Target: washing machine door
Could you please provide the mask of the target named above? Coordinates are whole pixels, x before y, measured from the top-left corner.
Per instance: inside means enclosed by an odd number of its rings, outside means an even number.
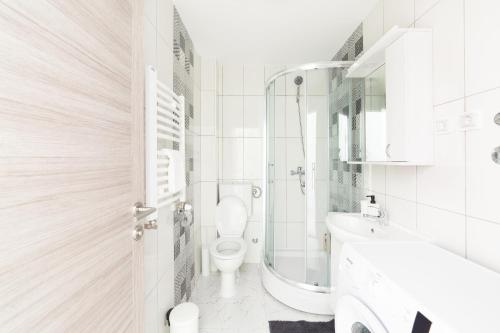
[[[384,326],[373,312],[364,304],[356,298],[350,295],[344,295],[337,301],[335,316],[335,333],[388,333]]]

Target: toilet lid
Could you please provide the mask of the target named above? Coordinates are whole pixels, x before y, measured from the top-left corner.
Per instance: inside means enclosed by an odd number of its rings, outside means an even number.
[[[215,221],[218,232],[221,237],[241,237],[245,229],[247,220],[247,210],[242,200],[236,197],[224,197],[219,203],[216,208],[215,217]]]

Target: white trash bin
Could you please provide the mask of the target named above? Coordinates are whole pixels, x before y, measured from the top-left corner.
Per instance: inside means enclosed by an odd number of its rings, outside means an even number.
[[[199,309],[197,305],[193,303],[187,302],[178,305],[172,310],[169,317],[170,325],[170,333],[198,333],[199,329]]]

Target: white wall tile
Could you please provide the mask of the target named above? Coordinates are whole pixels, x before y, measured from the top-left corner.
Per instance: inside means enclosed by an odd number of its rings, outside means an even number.
[[[157,68],[156,49],[156,33],[157,33],[155,28],[149,20],[144,21],[144,41],[143,39],[144,47],[144,62],[146,66],[151,65]]]
[[[310,220],[323,223],[326,218],[327,214],[329,210],[329,180],[320,180],[316,179],[314,191],[315,191],[315,195],[314,199],[315,203],[315,218]]]
[[[411,26],[414,21],[414,0],[383,0],[384,14],[384,31],[386,32],[396,25],[402,27],[407,27]]]
[[[298,178],[295,180],[291,180],[287,181],[287,195],[286,202],[287,222],[297,222],[304,221],[305,217],[305,197],[301,192]]]
[[[199,182],[195,184],[193,184],[194,191],[193,192],[193,208],[195,212],[200,212],[195,214],[194,215],[194,223],[196,228],[201,226],[201,206],[202,202],[201,193],[201,183]]]
[[[315,140],[316,146],[316,174],[315,176],[317,180],[327,180],[329,177],[329,170],[330,166],[329,159],[329,139],[325,138],[318,138]]]
[[[203,90],[216,91],[217,77],[216,73],[217,69],[216,60],[214,59],[202,57],[201,72],[201,89]]]
[[[215,136],[201,136],[201,181],[217,181],[217,141]]]
[[[157,15],[157,28],[159,33],[168,44],[173,45],[173,37],[174,15],[173,0],[158,0]],[[172,53],[173,48],[170,48],[170,52]]]
[[[158,297],[157,292],[151,292],[145,300],[144,307],[144,332],[148,333],[153,332],[157,333],[159,328],[158,325]]]
[[[243,115],[243,96],[224,96],[222,99],[223,104],[222,109],[222,125],[223,123],[222,133],[224,137],[243,137],[244,130]]]
[[[198,137],[201,133],[201,120],[202,122],[201,115],[202,111],[201,110],[201,91],[199,87],[195,86],[194,85],[193,94],[193,117],[191,121],[190,122],[190,130]]]
[[[264,137],[265,126],[266,108],[266,102],[264,96],[244,96],[244,137]]]
[[[490,268],[500,273],[500,224],[490,222],[469,217],[467,219],[467,257],[473,261]]]
[[[284,222],[275,222],[273,223],[274,231],[273,229],[274,237],[274,249],[286,249],[286,228],[287,224]]]
[[[466,228],[465,223],[466,216],[462,215],[424,205],[418,204],[417,207],[417,230],[425,236],[429,238],[432,242],[461,256],[465,256],[465,241],[466,237],[465,232]]]
[[[416,27],[427,28],[432,28],[433,32],[433,85],[434,105],[439,104],[460,98],[464,96],[464,37],[463,0],[441,0],[437,5],[430,10],[415,23]]]
[[[244,154],[243,153],[243,138],[223,138],[222,141],[223,156],[222,161],[222,173],[223,179],[243,179]]]
[[[222,67],[222,91],[223,95],[243,95],[243,71],[244,73],[243,65],[239,64],[224,64]]]
[[[378,165],[370,165],[367,169],[365,173],[365,178],[364,183],[366,188],[369,190],[381,193],[386,193],[386,166]]]
[[[173,87],[173,60],[172,45],[173,41],[170,45],[162,38],[157,33],[157,59],[158,79],[162,82],[166,84],[170,87]]]
[[[214,225],[212,226],[203,226],[201,227],[202,233],[202,245],[205,247],[209,247],[212,242],[217,238],[217,233],[216,226]]]
[[[259,138],[244,138],[244,162],[243,169],[244,167],[243,178],[248,179],[254,180],[255,179],[260,179],[264,176],[262,175],[263,151],[263,147],[262,143],[263,139]]]
[[[328,138],[329,134],[329,122],[328,97],[323,95],[324,96],[309,96],[308,92],[307,101],[307,106],[304,110],[306,116],[302,119],[305,133],[307,133],[307,137],[312,139],[315,138]],[[292,113],[291,118],[295,117]]]
[[[265,82],[264,75],[264,65],[244,65],[244,95],[264,95],[264,80]]]
[[[286,96],[286,137],[300,137],[301,134],[300,129],[299,117],[298,108],[299,107],[296,101],[296,97],[292,96]],[[302,128],[304,136],[305,134],[305,128],[306,124],[305,119],[305,98],[301,98],[299,103],[300,105],[300,113],[303,127]]]
[[[367,17],[363,21],[363,38],[364,50],[368,49],[378,40],[383,36],[384,30],[384,22],[383,1],[378,1],[378,2]]]
[[[391,224],[394,223],[411,230],[416,230],[417,226],[417,204],[413,201],[409,201],[387,195],[386,200],[385,206],[387,211],[390,212],[388,218]]]
[[[201,135],[216,135],[216,96],[214,91],[201,91],[201,126],[200,131]]]
[[[388,166],[386,172],[386,193],[392,196],[407,200],[414,201],[416,200],[417,183],[416,174],[417,176],[416,167],[410,166],[406,167],[396,166]]]
[[[215,208],[217,204],[217,182],[201,182],[201,216],[202,214],[201,221],[201,226],[214,226],[215,224],[214,217],[215,219]]]
[[[260,263],[262,244],[264,243],[264,239],[262,237],[262,224],[255,222],[248,222],[244,234],[244,238],[247,245],[247,250],[244,261],[246,263]],[[257,243],[253,243],[253,239],[257,239]]]
[[[323,96],[328,95],[328,91],[329,87],[328,85],[329,81],[328,79],[329,71],[321,70],[314,70],[306,72],[307,81],[306,79],[307,85],[307,96]]]
[[[277,180],[272,184],[268,186],[273,186],[272,192],[274,189],[274,203],[273,201],[274,209],[274,221],[279,221],[286,222],[287,218],[287,186],[286,181],[282,180]]]
[[[266,65],[265,68],[265,81],[269,80],[272,76],[286,69],[286,65]],[[286,85],[285,78],[286,77],[282,76],[275,80],[274,93],[276,95],[285,95],[286,93]]]
[[[274,155],[275,160],[274,161],[274,171],[275,171],[274,175],[275,179],[286,179],[289,171],[287,169],[287,153],[286,155],[287,147],[287,140],[289,139],[283,138],[277,138],[273,141],[275,142]]]
[[[145,0],[144,3],[144,14],[148,21],[156,28],[157,12],[157,1],[159,0]]]
[[[500,214],[498,208],[498,198],[500,179],[500,166],[492,161],[491,156],[494,148],[500,146],[500,126],[496,125],[493,120],[496,114],[500,112],[500,89],[496,89],[488,92],[467,98],[466,105],[467,112],[477,112],[482,118],[482,126],[480,130],[471,130],[466,133],[466,139],[467,201],[467,214],[474,217],[500,223]]]
[[[465,9],[466,13],[465,18],[466,29],[465,34],[466,45],[465,49],[466,55],[466,90],[468,95],[490,89],[500,87],[500,64],[498,60],[500,57],[500,45],[498,42],[498,31],[500,31],[500,2],[495,0],[465,0]]]
[[[173,230],[174,221],[173,220],[173,214],[169,208],[160,208],[158,212],[158,228],[156,232],[158,239],[158,255],[157,259],[158,271],[158,279],[162,278],[165,274],[170,273],[173,280],[173,269],[171,263],[175,262],[174,261],[174,254],[173,250],[174,246],[173,241],[174,237]]]
[[[287,236],[287,249],[295,249],[300,250],[304,249],[305,245],[305,227],[303,221],[293,223],[287,222],[287,228],[286,226]]]
[[[154,288],[157,282],[158,276],[158,236],[156,232],[146,233],[144,235],[144,289],[145,295],[149,294]]]
[[[415,0],[415,19],[419,19],[423,14],[430,9],[440,1],[441,0]]]
[[[286,125],[287,127],[286,118],[286,96],[276,96],[274,99],[274,137],[286,137]],[[271,125],[272,118],[270,122]]]
[[[455,129],[450,134],[435,134],[435,164],[430,167],[418,167],[417,178],[417,201],[429,205],[463,214],[465,214],[465,141],[464,132]],[[443,119],[449,119],[449,123],[456,122],[459,116],[463,113],[464,107],[463,100],[446,104],[435,108],[435,112],[436,118]]]

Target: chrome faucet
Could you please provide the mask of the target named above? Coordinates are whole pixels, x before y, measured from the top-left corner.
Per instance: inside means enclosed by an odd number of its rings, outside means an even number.
[[[298,166],[296,170],[290,170],[290,175],[293,176],[297,175],[301,176],[305,175],[305,172],[301,166]]]

